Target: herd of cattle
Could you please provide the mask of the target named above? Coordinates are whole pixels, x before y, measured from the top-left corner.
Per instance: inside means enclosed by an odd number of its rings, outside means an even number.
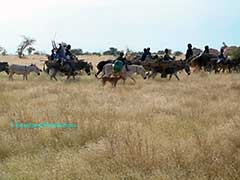
[[[190,59],[184,60],[177,60],[169,62],[164,62],[161,56],[154,58],[148,57],[145,61],[141,61],[138,56],[127,56],[128,63],[127,68],[123,68],[121,73],[118,77],[114,76],[112,64],[113,60],[108,60],[99,62],[96,67],[98,71],[95,75],[98,79],[102,79],[103,85],[107,81],[111,82],[113,86],[116,86],[118,80],[121,79],[125,80],[129,78],[136,82],[132,74],[137,74],[141,75],[144,79],[149,78],[155,78],[157,74],[160,74],[162,78],[166,78],[168,75],[170,80],[173,74],[179,81],[177,73],[183,70],[190,76],[191,70],[189,69],[200,70],[218,73],[228,71],[229,73],[240,70],[240,59],[231,60],[227,60],[222,62],[218,62],[218,57],[213,54],[202,54],[200,55],[193,55]],[[77,56],[74,62],[75,67],[73,72],[71,67],[68,63],[62,65],[58,62],[49,60],[45,61],[43,70],[50,75],[50,79],[54,79],[57,80],[56,75],[59,73],[66,75],[68,80],[72,76],[74,79],[76,75],[82,74],[84,70],[88,76],[93,71],[93,67],[92,63],[87,62],[83,60],[79,60],[78,60]],[[16,74],[23,75],[23,79],[27,80],[27,76],[32,72],[34,72],[39,75],[42,71],[42,70],[35,65],[32,64],[28,66],[24,65],[18,65],[14,64],[10,65],[6,62],[0,62],[0,72],[4,71],[8,74],[9,80],[13,80],[13,75]]]

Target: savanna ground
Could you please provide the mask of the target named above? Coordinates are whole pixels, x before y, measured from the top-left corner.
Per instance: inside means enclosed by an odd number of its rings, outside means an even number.
[[[9,82],[5,74],[1,72],[0,79],[0,180],[7,180],[100,180],[172,180],[176,179],[183,180],[208,180],[212,179],[235,180],[240,178],[240,93],[240,74],[216,74],[197,73],[187,77],[183,72],[180,76],[181,82],[174,79],[170,81],[158,78],[154,80],[144,80],[138,77],[136,86],[129,80],[125,86],[120,82],[115,90],[109,85],[102,87],[100,82],[93,77],[82,76],[78,81],[68,82],[61,78],[59,82],[51,81],[44,72],[41,76],[31,75],[29,81],[22,81],[20,77],[14,76],[15,81]],[[9,127],[9,121],[28,122],[77,123],[77,129],[15,129]],[[17,63],[38,62],[41,66],[40,57],[22,60],[13,57],[1,58],[1,60]],[[95,57],[87,57],[95,63],[100,59]]]

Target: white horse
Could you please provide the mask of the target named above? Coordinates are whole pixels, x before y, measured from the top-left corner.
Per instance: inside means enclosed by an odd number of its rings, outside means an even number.
[[[136,83],[135,79],[131,76],[136,73],[140,75],[145,79],[147,78],[146,72],[144,68],[142,66],[138,65],[127,65],[128,71],[127,71],[125,66],[123,66],[121,73],[121,75],[125,80],[129,78],[133,80],[134,82],[135,83]],[[103,71],[101,72],[103,72],[102,77],[111,77],[111,76],[113,73],[113,66],[110,62],[109,64],[107,64],[103,67]]]

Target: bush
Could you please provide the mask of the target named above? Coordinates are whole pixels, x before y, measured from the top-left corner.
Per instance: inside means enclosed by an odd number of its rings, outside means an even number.
[[[103,51],[103,55],[109,55],[118,56],[120,53],[121,52],[117,50],[119,49],[112,47],[110,47],[109,50],[108,50],[104,52]]]
[[[240,59],[240,47],[239,47],[235,49],[232,54],[232,59],[235,60]]]
[[[165,50],[160,50],[156,53],[161,54],[165,54]],[[171,49],[168,49],[169,51],[170,56],[172,54],[172,50]]]
[[[175,53],[174,51],[174,56],[179,56],[183,54],[181,51],[176,51]]]
[[[83,50],[81,49],[72,49],[71,52],[76,55],[83,55]]]

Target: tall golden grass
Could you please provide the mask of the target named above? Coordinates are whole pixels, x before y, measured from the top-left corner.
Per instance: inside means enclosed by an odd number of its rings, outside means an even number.
[[[120,179],[125,180],[153,180],[157,179],[168,180],[176,179],[207,180],[211,179],[234,180],[239,179],[240,175],[240,78],[239,74],[210,74],[200,73],[187,76],[182,72],[179,83],[176,79],[169,81],[158,78],[154,80],[143,80],[139,77],[135,86],[129,80],[124,87],[120,81],[116,89],[111,88],[110,84],[104,87],[93,77],[82,77],[76,81],[65,81],[62,77],[59,82],[50,81],[48,76],[43,74],[39,77],[32,74],[29,81],[22,81],[20,77],[15,77],[16,81],[10,82],[3,73],[0,77],[0,180],[26,180],[30,179],[53,180],[73,180],[80,179],[93,180],[97,179],[110,180]],[[75,123],[79,126],[75,129],[16,129],[8,127],[11,121],[24,122]]]

